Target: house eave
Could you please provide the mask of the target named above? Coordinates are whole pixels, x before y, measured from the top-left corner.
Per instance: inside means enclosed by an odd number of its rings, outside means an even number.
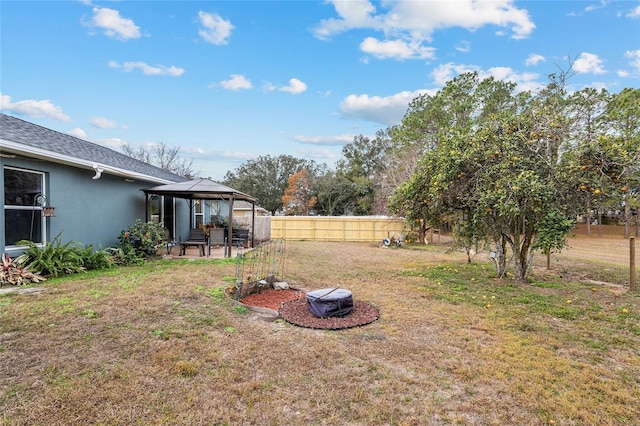
[[[14,142],[8,141],[4,139],[0,139],[0,154],[4,153],[8,153],[36,159],[49,161],[55,163],[94,171],[101,170],[102,174],[109,174],[129,179],[138,180],[153,183],[164,184],[173,183],[173,181],[130,171],[101,163],[81,159],[54,152],[33,147]]]

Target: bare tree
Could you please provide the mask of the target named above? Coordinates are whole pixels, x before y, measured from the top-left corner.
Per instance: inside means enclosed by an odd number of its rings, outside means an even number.
[[[172,147],[162,141],[153,147],[147,148],[140,146],[136,148],[126,143],[121,146],[122,152],[131,157],[187,178],[192,178],[196,177],[193,163],[193,159],[181,158],[179,154],[180,147],[176,146]]]

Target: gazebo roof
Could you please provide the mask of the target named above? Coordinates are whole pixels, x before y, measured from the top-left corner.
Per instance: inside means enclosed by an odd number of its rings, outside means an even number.
[[[244,193],[209,179],[196,179],[192,180],[163,185],[148,188],[141,190],[146,194],[153,194],[171,196],[178,198],[191,199],[227,199],[242,200],[254,203],[256,198]]]

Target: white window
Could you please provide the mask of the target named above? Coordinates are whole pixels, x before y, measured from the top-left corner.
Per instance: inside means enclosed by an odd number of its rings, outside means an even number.
[[[5,246],[16,246],[19,241],[26,240],[38,243],[46,242],[46,227],[47,223],[42,211],[43,207],[47,204],[47,198],[45,192],[45,173],[8,167],[4,167],[4,207],[5,221],[4,225],[5,235]]]
[[[204,204],[201,200],[197,199],[199,200],[194,200],[194,209],[193,207],[194,221],[194,222],[196,229],[199,225],[204,224]]]

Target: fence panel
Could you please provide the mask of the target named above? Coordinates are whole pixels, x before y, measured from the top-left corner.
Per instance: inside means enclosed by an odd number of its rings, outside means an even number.
[[[255,216],[255,225],[253,234],[256,244],[266,241],[270,240],[271,236],[271,216]],[[252,223],[251,217],[241,217],[235,218],[234,216],[234,222],[246,227],[246,228],[251,229]]]
[[[273,216],[271,220],[271,239],[297,240],[328,241],[375,242],[392,237],[399,238],[403,233],[404,219],[381,217],[347,217],[339,216],[335,217],[317,216]]]

